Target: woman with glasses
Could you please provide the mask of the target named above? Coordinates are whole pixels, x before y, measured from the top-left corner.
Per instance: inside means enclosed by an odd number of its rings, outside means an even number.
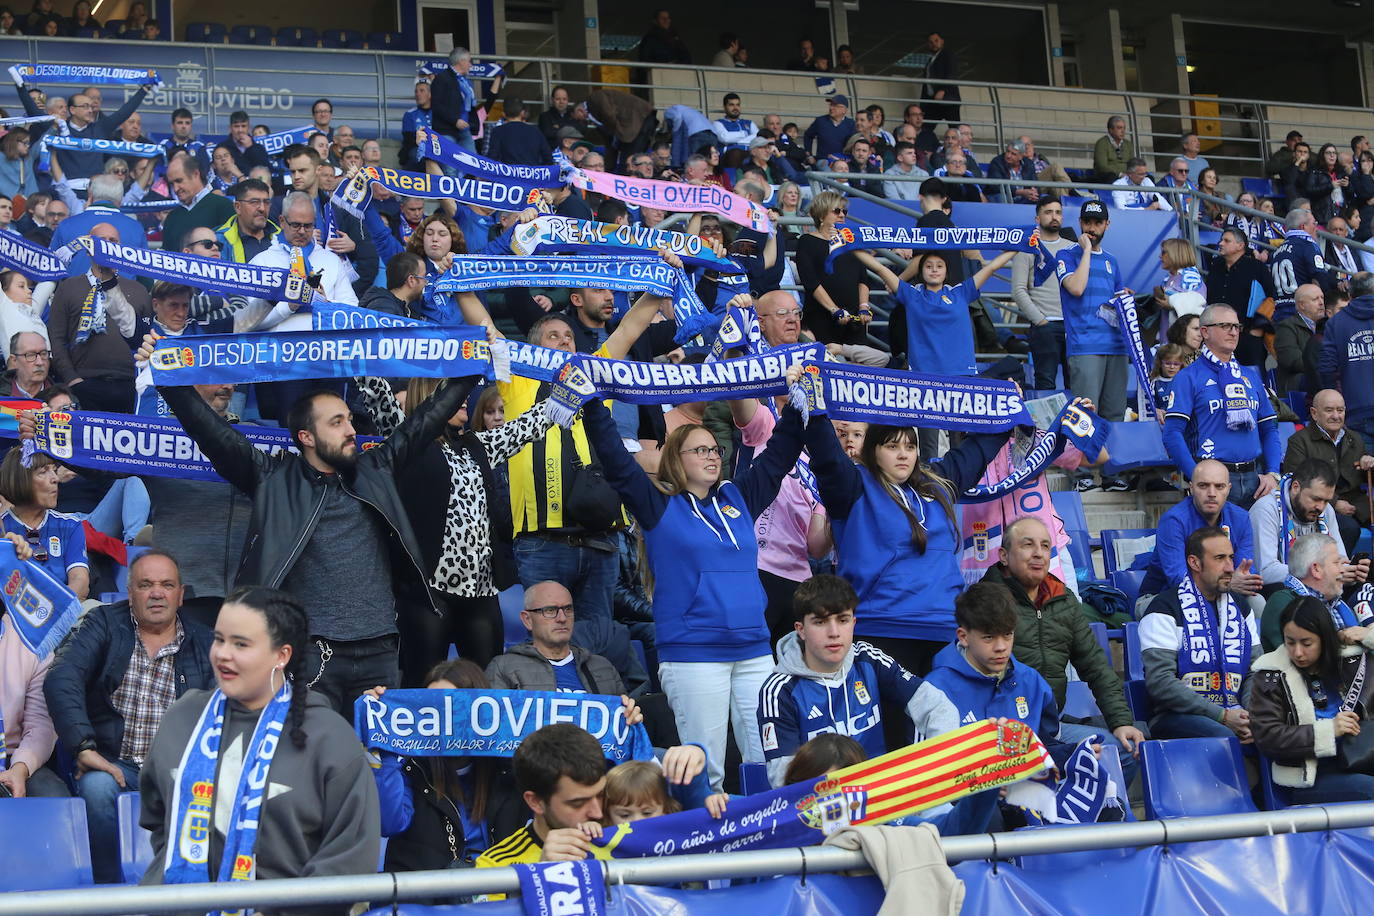
[[[53,122],[42,122],[23,127],[13,128],[0,139],[0,184],[0,196],[11,198],[21,195],[26,196],[39,190],[39,182],[34,170],[40,154],[40,139]]]
[[[853,253],[846,253],[835,259],[832,269],[828,273],[825,264],[836,225],[848,219],[848,202],[843,195],[834,191],[824,191],[814,195],[809,212],[815,227],[796,241],[795,262],[804,292],[803,324],[816,340],[827,344],[854,345],[866,342],[868,324],[873,316],[869,303],[869,291],[863,266]]]
[[[1345,205],[1345,193],[1350,181],[1349,173],[1340,163],[1335,145],[1328,143],[1323,145],[1299,181],[1300,193],[1309,199],[1313,216],[1320,225],[1325,225]]]
[[[667,435],[656,479],[645,473],[626,450],[610,412],[595,398],[584,407],[587,434],[609,482],[641,526],[654,579],[653,608],[660,680],[672,706],[681,742],[701,744],[707,751],[712,789],[720,791],[728,727],[732,726],[744,761],[761,762],[764,758],[757,717],[760,688],[773,668],[765,610],[767,599],[758,575],[758,545],[754,529],[756,518],[772,505],[788,472],[795,467],[802,450],[803,423],[795,407],[786,406],[766,449],[734,480],[721,481],[722,451],[711,431],[699,424],[684,424]],[[827,418],[817,415],[810,422],[830,428]],[[788,371],[789,383],[800,377],[800,366]]]
[[[88,597],[90,580],[83,521],[76,515],[57,512],[59,464],[43,453],[33,454],[29,468],[23,466],[20,448],[11,448],[0,463],[0,495],[10,504],[0,519],[4,532],[20,534],[34,551],[32,561],[40,564],[59,581],[64,582],[81,601]]]

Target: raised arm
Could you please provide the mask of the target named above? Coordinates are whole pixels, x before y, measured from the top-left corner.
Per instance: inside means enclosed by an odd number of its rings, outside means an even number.
[[[979,290],[993,275],[995,271],[1010,263],[1017,252],[1011,251],[1005,251],[1000,255],[984,265],[972,278],[973,286]]]
[[[854,254],[867,269],[878,275],[889,294],[896,294],[900,281],[897,275],[869,252],[864,250],[855,250]]]
[[[813,422],[806,425],[805,442],[811,461],[811,468],[815,472],[823,504],[832,518],[847,518],[853,506],[862,495],[864,487],[863,473],[844,452],[831,425]]]
[[[584,406],[583,420],[588,439],[601,463],[606,479],[621,497],[625,505],[646,530],[656,526],[667,509],[669,497],[656,487],[647,475],[627,452],[611,415],[600,400],[594,398]]]
[[[745,500],[746,506],[756,519],[775,501],[783,479],[795,466],[803,448],[803,426],[800,415],[794,407],[789,405],[784,408],[765,449],[761,453],[757,453],[747,469],[734,480]],[[822,424],[833,435],[828,419],[822,415],[814,415],[809,422]]]

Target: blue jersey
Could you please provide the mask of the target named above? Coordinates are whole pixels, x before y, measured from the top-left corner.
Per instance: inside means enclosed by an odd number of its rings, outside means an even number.
[[[1331,287],[1331,275],[1325,263],[1321,249],[1311,235],[1301,229],[1285,232],[1284,240],[1269,262],[1276,293],[1276,309],[1272,319],[1275,323],[1295,313],[1294,295],[1298,287],[1305,284],[1314,283],[1327,290]]]
[[[978,292],[972,283],[967,281],[951,287],[946,286],[935,292],[930,291],[925,285],[915,286],[905,282],[900,282],[894,298],[906,309],[908,339],[907,362],[913,371],[954,376],[970,376],[976,374],[972,325],[969,316],[969,305],[977,299]]]
[[[1106,251],[1092,252],[1087,284],[1082,295],[1074,296],[1067,291],[1063,281],[1077,270],[1083,254],[1082,247],[1072,244],[1056,253],[1056,273],[1060,283],[1060,294],[1068,355],[1125,355],[1127,351],[1121,332],[1099,315],[1099,308],[1108,302],[1115,293],[1125,287],[1117,259]]]
[[[9,510],[2,515],[4,532],[16,533],[27,540],[34,553],[32,560],[41,565],[60,582],[66,583],[68,570],[78,567],[88,567],[86,542],[82,519],[76,515],[48,510],[37,529],[30,529]]]
[[[1266,420],[1275,420],[1275,413],[1255,367],[1241,366],[1238,380],[1227,367],[1218,367],[1201,355],[1174,377],[1165,406],[1166,418],[1180,418],[1188,424],[1185,435],[1189,454],[1196,460],[1212,458],[1228,463],[1242,463],[1256,460],[1263,451],[1259,424]],[[1254,413],[1255,422],[1245,429],[1227,429],[1227,410],[1245,410]]]

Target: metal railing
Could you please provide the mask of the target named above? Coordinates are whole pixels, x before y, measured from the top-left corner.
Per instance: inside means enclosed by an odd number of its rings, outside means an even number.
[[[1284,226],[1285,218],[1241,205],[1233,201],[1193,190],[1188,193],[1199,201],[1207,201],[1225,210],[1252,218],[1258,218]],[[1321,228],[1312,233],[1315,238],[1335,242],[1353,249],[1374,255],[1374,246],[1367,242],[1360,242],[1351,237],[1341,237]],[[1212,223],[1202,221],[1194,211],[1192,221],[1195,231],[1201,229],[1219,231],[1225,227],[1216,227]],[[1206,245],[1196,244],[1197,249],[1212,254],[1219,253],[1217,249]],[[1337,265],[1327,265],[1332,268]],[[1345,272],[1343,268],[1336,269]]]
[[[109,914],[207,910],[249,907],[256,909],[369,902],[374,906],[425,898],[443,898],[519,891],[516,870],[506,867],[219,883],[152,886],[116,886],[0,895],[0,916],[105,916]],[[1374,826],[1374,803],[1355,803],[1324,807],[1303,807],[1276,811],[1082,826],[1021,832],[945,837],[940,841],[948,863],[1105,849],[1163,845]],[[819,845],[815,847],[604,861],[606,883],[656,884],[868,869],[862,853]]]

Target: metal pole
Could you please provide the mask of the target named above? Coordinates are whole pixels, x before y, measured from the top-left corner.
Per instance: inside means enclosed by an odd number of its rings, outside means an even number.
[[[1285,219],[1240,205],[1232,201],[1210,195],[1195,190],[1190,192],[1198,198],[1209,201],[1229,210],[1249,216],[1262,218],[1271,222],[1283,223]],[[1359,242],[1350,237],[1342,238],[1319,228],[1314,234],[1318,238],[1332,240],[1352,248],[1374,253],[1374,247],[1367,243]]]
[[[154,886],[119,886],[0,895],[0,916],[105,916],[109,914],[221,909],[247,906],[258,909],[368,901],[375,907],[392,901],[518,891],[519,881],[512,867],[239,882]],[[948,837],[940,841],[948,862],[1191,842],[1374,826],[1374,803],[1354,803],[1325,807],[1308,807],[1207,817],[1091,825],[1046,830]],[[614,860],[604,863],[607,883],[663,884],[703,880],[867,869],[863,854],[826,846],[656,858]]]

